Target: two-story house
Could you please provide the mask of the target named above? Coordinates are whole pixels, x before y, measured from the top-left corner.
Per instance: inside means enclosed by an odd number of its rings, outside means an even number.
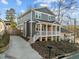
[[[18,27],[17,25],[18,29],[19,29],[23,32],[23,36],[24,36],[30,39],[29,41],[32,43],[34,43],[36,41],[45,41],[56,40],[56,41],[60,39],[61,33],[60,35],[61,31],[61,25],[57,22],[55,20],[55,14],[54,14],[46,7],[43,8],[31,9],[26,12],[20,16],[18,18]]]

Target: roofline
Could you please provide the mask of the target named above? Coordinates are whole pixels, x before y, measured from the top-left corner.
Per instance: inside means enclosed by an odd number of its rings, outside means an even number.
[[[35,9],[33,10],[42,8],[46,8],[52,13],[53,13],[53,15],[57,16],[47,7],[47,6],[45,7],[33,8]]]
[[[29,10],[20,15],[18,18],[20,18],[27,14],[30,10],[31,12],[31,9],[29,9]]]
[[[35,9],[46,8],[52,13],[53,13],[53,15],[57,16],[47,7],[39,7],[41,8],[37,8],[29,9],[24,13],[17,18],[20,18],[27,14],[28,12],[33,10],[36,11]]]

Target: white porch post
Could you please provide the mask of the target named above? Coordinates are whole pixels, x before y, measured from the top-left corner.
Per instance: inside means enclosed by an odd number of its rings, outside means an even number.
[[[42,41],[42,24],[40,22],[40,41]]]
[[[51,41],[53,41],[53,26],[51,24]]]
[[[31,12],[31,16],[30,27],[30,38],[32,41],[32,10]]]
[[[61,26],[59,26],[59,41],[61,41]]]
[[[56,40],[57,42],[57,24],[55,28],[55,30]]]
[[[46,42],[47,40],[48,31],[47,28],[48,30],[48,25],[46,23]]]
[[[27,35],[27,21],[25,21],[25,38]]]

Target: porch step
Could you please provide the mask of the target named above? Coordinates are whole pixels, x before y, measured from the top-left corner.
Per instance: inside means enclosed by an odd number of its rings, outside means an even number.
[[[32,43],[30,44],[35,43],[36,39],[37,41],[40,36],[34,35],[34,37],[28,41],[30,42],[28,43]]]

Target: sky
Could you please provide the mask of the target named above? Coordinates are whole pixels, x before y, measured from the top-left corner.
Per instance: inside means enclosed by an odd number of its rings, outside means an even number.
[[[58,5],[57,4],[58,0],[0,0],[0,18],[5,19],[5,14],[7,9],[14,8],[16,12],[16,14],[17,16],[22,13],[23,13],[29,9],[29,8],[33,8],[46,7],[47,6],[50,10],[54,10],[55,7],[55,10]],[[79,16],[79,10],[76,11],[75,10],[73,14],[75,15],[73,15],[71,14],[73,18],[75,16],[78,20]],[[75,0],[77,1],[77,4],[79,7],[78,3],[79,5],[79,0]],[[61,1],[65,3],[65,0],[63,0],[61,0]],[[74,9],[74,5],[72,8]],[[66,0],[67,2],[68,1],[70,0]],[[64,11],[63,10],[63,12],[64,12]]]

